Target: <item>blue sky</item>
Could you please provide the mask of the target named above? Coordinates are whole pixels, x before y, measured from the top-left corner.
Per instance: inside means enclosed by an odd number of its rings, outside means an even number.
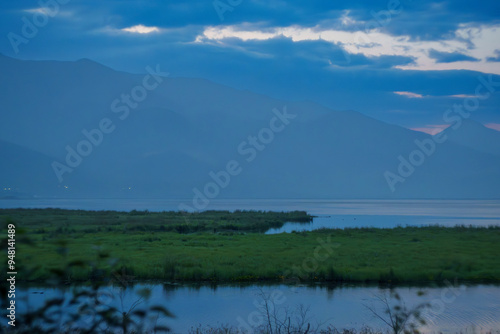
[[[384,121],[429,132],[443,127],[442,117],[447,108],[473,95],[480,76],[493,75],[493,81],[500,81],[500,4],[499,0],[483,1],[447,1],[373,0],[341,2],[337,1],[287,1],[241,0],[145,1],[43,0],[3,2],[0,11],[0,52],[8,56],[23,59],[75,60],[89,58],[116,69],[132,72],[143,72],[146,65],[159,64],[174,76],[202,77],[240,89],[246,89],[288,100],[312,100],[338,110],[355,110]],[[472,118],[500,131],[500,93],[496,92],[480,103]]]

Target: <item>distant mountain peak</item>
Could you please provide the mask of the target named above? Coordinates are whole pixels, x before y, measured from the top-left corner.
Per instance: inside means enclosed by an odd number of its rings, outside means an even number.
[[[470,119],[462,119],[461,123],[457,123],[444,130],[444,132],[448,137],[450,141],[476,150],[482,152],[495,155],[500,155],[500,132],[487,127],[475,120],[468,118]]]
[[[500,132],[493,129],[487,127],[483,124],[473,119],[469,118],[467,119],[462,119],[460,125],[457,127],[454,124],[444,130],[448,133],[458,132],[475,131],[483,131],[487,133],[496,134]],[[456,128],[453,128],[454,125]]]

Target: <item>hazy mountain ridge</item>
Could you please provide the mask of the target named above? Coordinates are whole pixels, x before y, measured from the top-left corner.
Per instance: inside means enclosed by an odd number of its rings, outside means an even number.
[[[449,141],[486,153],[500,156],[500,132],[486,127],[476,121],[469,119],[465,119],[461,124],[457,124],[455,128],[451,127],[447,128],[444,133],[448,136]]]
[[[385,123],[352,111],[334,111],[311,102],[286,102],[246,91],[237,90],[201,79],[163,77],[157,88],[147,92],[148,96],[122,120],[112,107],[112,102],[143,82],[144,75],[117,72],[91,61],[64,62],[22,61],[0,56],[0,88],[4,92],[0,122],[0,139],[19,146],[0,145],[0,152],[7,162],[2,168],[2,182],[21,191],[39,195],[111,197],[115,196],[188,198],[193,196],[193,188],[203,189],[212,180],[208,173],[225,169],[228,162],[235,159],[242,169],[219,194],[221,198],[500,198],[500,155],[492,145],[483,145],[497,134],[477,123],[474,132],[486,138],[472,142],[459,131],[449,134],[449,140],[436,146],[436,151],[392,192],[384,177],[386,170],[397,174],[399,154],[406,159],[417,147],[414,141],[432,139],[427,135]],[[65,173],[61,184],[50,165],[54,160],[65,165],[66,145],[76,150],[77,144],[86,138],[82,131],[97,129],[104,117],[112,122],[113,132],[102,135],[102,139],[71,173]],[[270,128],[270,121],[279,113],[283,114],[285,106],[288,114],[294,115],[262,150],[254,149],[255,155],[251,162],[249,135],[255,136],[264,128]],[[45,158],[33,158],[34,150]],[[8,162],[18,154],[20,162]]]

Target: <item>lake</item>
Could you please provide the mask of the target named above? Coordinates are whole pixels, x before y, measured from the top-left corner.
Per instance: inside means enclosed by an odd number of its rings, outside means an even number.
[[[261,311],[262,301],[261,294],[267,295],[274,302],[276,311],[282,315],[287,308],[291,314],[296,315],[297,308],[302,305],[308,308],[307,320],[313,325],[322,328],[332,325],[338,328],[352,328],[359,329],[366,325],[381,329],[387,328],[366,307],[372,307],[383,316],[383,305],[375,298],[388,293],[388,289],[372,286],[347,285],[337,286],[274,285],[270,286],[249,285],[245,286],[233,286],[221,285],[216,287],[195,285],[178,286],[154,284],[155,285],[137,285],[122,291],[118,288],[104,288],[101,301],[105,304],[116,306],[121,310],[127,311],[138,298],[134,291],[146,287],[152,290],[150,305],[163,305],[176,315],[175,319],[163,319],[159,323],[167,325],[176,333],[186,333],[191,327],[200,324],[204,326],[226,324],[243,329],[249,328],[264,323]],[[481,285],[469,286],[452,284],[452,287],[400,287],[396,290],[409,308],[421,303],[431,303],[424,315],[427,323],[422,329],[426,333],[436,332],[451,333],[462,331],[500,329],[500,288],[496,286]],[[69,297],[70,291],[38,288],[24,288],[18,296],[18,300],[26,299],[31,308],[41,305],[45,299],[58,296]],[[423,296],[417,296],[418,291],[426,292]],[[115,296],[112,300],[108,295]]]
[[[374,297],[388,291],[375,286],[345,285],[338,286],[312,285],[233,286],[221,285],[216,287],[200,285],[183,285],[155,284],[149,286],[153,291],[150,303],[164,305],[176,315],[177,319],[168,319],[164,322],[171,327],[175,333],[185,333],[191,326],[228,324],[243,328],[251,323],[258,324],[261,320],[259,313],[260,293],[276,293],[280,296],[277,310],[288,308],[291,312],[301,304],[309,307],[310,322],[325,326],[330,323],[338,328],[361,328],[364,324],[377,328],[386,328],[366,307],[375,307],[383,313],[380,303]],[[500,201],[496,200],[347,200],[213,200],[208,208],[212,210],[261,210],[280,211],[303,210],[315,216],[313,222],[308,224],[288,223],[281,228],[270,230],[266,233],[278,233],[329,227],[341,228],[352,227],[380,227],[387,228],[396,226],[437,224],[447,226],[460,224],[477,226],[500,225]],[[451,290],[445,287],[401,287],[397,289],[408,306],[423,302],[430,302],[432,306],[427,314],[427,324],[423,331],[450,333],[474,329],[481,333],[487,330],[500,330],[500,287],[492,285],[460,285]],[[0,200],[0,208],[52,208],[123,211],[138,210],[163,211],[176,210],[181,201],[168,200],[94,199],[75,199],[69,200],[38,199],[34,200]],[[18,299],[27,298],[26,306],[35,307],[51,296],[70,293],[59,290],[36,288],[21,288]],[[126,310],[137,298],[134,291],[144,286],[138,285],[121,292],[115,288],[107,288],[108,292],[115,297],[121,295],[122,301],[114,300],[109,303],[120,303]],[[421,288],[427,292],[424,296],[418,298],[417,293]]]
[[[439,224],[444,226],[465,225],[483,226],[494,225],[500,225],[500,200],[311,200],[281,199],[279,200],[212,200],[207,208],[211,210],[251,210],[284,211],[303,210],[315,216],[313,222],[308,224],[288,223],[279,229],[271,229],[266,233],[276,233],[317,229],[323,228],[368,227],[387,228],[410,225],[414,226]],[[138,210],[163,211],[178,210],[179,204],[189,202],[180,200],[160,199],[39,199],[18,200],[0,200],[0,208],[53,208],[95,210],[112,210],[125,211]]]

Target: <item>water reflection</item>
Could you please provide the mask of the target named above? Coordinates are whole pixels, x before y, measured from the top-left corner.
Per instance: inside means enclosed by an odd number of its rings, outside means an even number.
[[[258,309],[261,293],[279,293],[280,302],[276,307],[292,310],[301,304],[309,307],[309,322],[320,324],[323,329],[331,324],[338,328],[360,328],[366,325],[381,329],[386,329],[381,322],[368,311],[367,306],[378,307],[383,315],[383,309],[377,302],[376,296],[388,292],[387,288],[375,286],[343,285],[338,286],[314,285],[241,285],[237,286],[211,285],[140,284],[125,290],[122,294],[122,301],[114,300],[116,304],[123,302],[125,309],[138,299],[134,292],[146,286],[153,291],[149,304],[162,304],[175,314],[177,318],[162,320],[173,329],[173,333],[186,333],[192,326],[229,324],[235,326],[242,326],[242,321],[247,321]],[[426,317],[428,324],[424,327],[425,332],[456,333],[473,327],[483,330],[500,330],[500,287],[491,285],[466,286],[457,284],[451,289],[447,287],[400,287],[396,289],[409,309],[424,301],[432,304]],[[58,290],[39,288],[25,288],[20,291],[19,300],[26,298],[27,304],[32,308],[42,305],[44,300],[59,295],[69,296],[71,290]],[[119,288],[107,288],[108,292],[116,296],[120,295]],[[417,296],[417,291],[426,291],[424,296]]]
[[[436,225],[452,227],[457,225],[472,226],[483,226],[500,225],[500,218],[478,217],[456,217],[436,216],[380,215],[364,215],[354,214],[352,215],[321,215],[314,217],[312,223],[300,223],[292,222],[286,223],[280,228],[273,228],[268,230],[265,234],[289,233],[293,231],[310,231],[325,228],[355,228],[364,227],[387,228],[393,228],[399,226],[419,226]]]

